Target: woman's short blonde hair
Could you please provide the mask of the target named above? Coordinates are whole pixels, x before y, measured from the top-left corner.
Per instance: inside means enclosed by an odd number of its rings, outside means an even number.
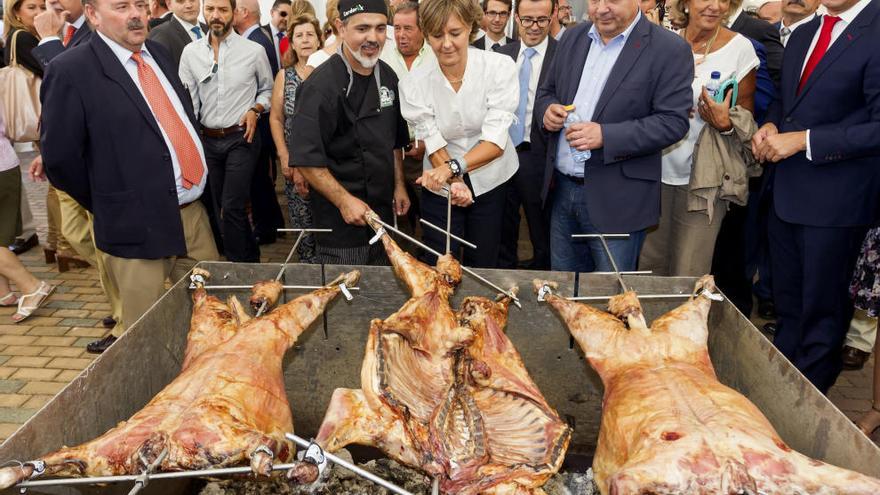
[[[483,12],[479,4],[474,0],[422,0],[419,7],[419,24],[423,33],[428,36],[436,36],[442,33],[449,19],[453,16],[458,17],[464,25],[471,27],[469,42],[474,42],[480,28],[480,22],[483,16]]]
[[[290,17],[293,18],[299,17],[301,15],[305,14],[309,14],[316,18],[316,12],[313,5],[307,0],[292,0],[291,7],[291,13]]]
[[[292,18],[289,22],[287,36],[290,41],[290,45],[287,51],[282,56],[282,65],[286,68],[295,66],[299,61],[298,56],[293,46],[293,41],[294,29],[298,26],[305,24],[309,24],[313,26],[318,40],[318,44],[317,51],[324,47],[323,38],[319,22],[314,15],[308,13],[304,13]]]
[[[325,13],[327,19],[326,24],[327,26],[328,24],[333,35],[338,35],[338,32],[335,21],[340,18],[338,6],[339,4],[339,0],[327,0],[326,4]]]
[[[690,0],[666,0],[666,6],[667,14],[673,26],[680,29],[687,27],[689,20],[689,6]],[[732,13],[739,9],[743,0],[729,0],[729,7],[728,12],[722,17],[725,22]]]
[[[15,13],[21,6],[24,0],[4,0],[4,13],[3,17],[4,25],[4,31],[3,36],[5,37],[14,30],[19,29],[29,31],[33,34],[36,35],[35,29],[26,27]]]

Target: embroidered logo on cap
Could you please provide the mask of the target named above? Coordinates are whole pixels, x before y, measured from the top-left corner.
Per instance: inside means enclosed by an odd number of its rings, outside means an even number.
[[[342,12],[342,18],[346,18],[358,12],[362,12],[366,9],[365,8],[362,4],[358,4],[349,9]]]

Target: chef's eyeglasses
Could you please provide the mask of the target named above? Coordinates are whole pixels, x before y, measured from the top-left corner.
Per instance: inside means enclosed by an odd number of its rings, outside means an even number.
[[[548,26],[551,20],[549,17],[541,17],[537,18],[525,17],[520,17],[519,20],[520,24],[525,28],[529,28],[536,24],[540,28],[544,28]]]

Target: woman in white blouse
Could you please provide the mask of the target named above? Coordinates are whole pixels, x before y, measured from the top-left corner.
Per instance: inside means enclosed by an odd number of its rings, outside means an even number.
[[[420,66],[400,82],[401,113],[415,132],[416,138],[425,144],[424,173],[417,181],[429,192],[423,195],[422,217],[435,225],[445,226],[447,219],[447,193],[452,192],[452,232],[477,245],[477,249],[466,248],[462,260],[466,265],[491,268],[497,265],[507,182],[518,169],[518,159],[508,131],[513,120],[518,100],[516,65],[511,58],[496,53],[469,48],[478,30],[482,12],[477,2],[470,0],[426,0],[420,3],[420,26],[439,63]],[[445,235],[426,228],[423,241],[440,252],[445,251]],[[453,242],[452,253],[458,257],[458,244]]]

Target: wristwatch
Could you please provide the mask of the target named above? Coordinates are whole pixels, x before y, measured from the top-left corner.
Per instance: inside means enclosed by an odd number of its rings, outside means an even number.
[[[261,118],[261,113],[257,107],[252,107],[247,111],[251,111],[254,112],[257,119],[259,120],[260,116]]]
[[[463,159],[458,159],[454,158],[445,162],[449,167],[452,173],[453,177],[462,177],[467,171],[467,162]]]

